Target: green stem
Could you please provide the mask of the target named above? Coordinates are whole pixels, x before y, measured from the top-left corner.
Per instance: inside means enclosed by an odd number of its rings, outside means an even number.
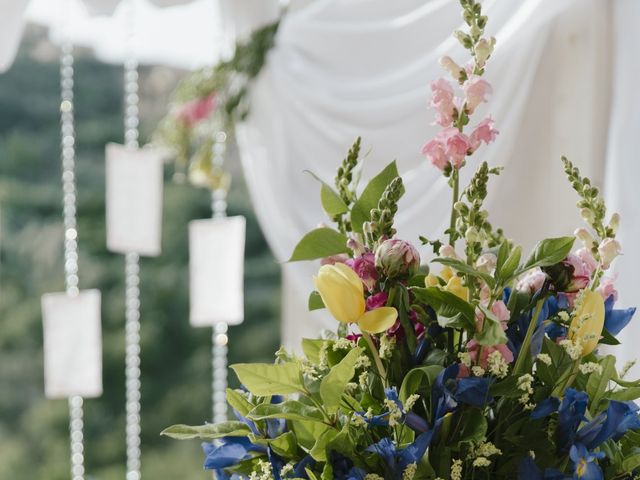
[[[570,387],[577,376],[578,375],[579,367],[581,363],[582,358],[578,358],[580,359],[575,360],[572,366],[571,372],[565,382],[559,382],[559,384],[553,391],[551,396],[560,397],[565,390]]]
[[[387,378],[387,374],[381,359],[378,352],[377,348],[370,334],[362,332],[363,337],[367,342],[371,350],[378,372],[380,375],[384,386],[388,388]]]
[[[544,298],[537,301],[535,309],[524,340],[522,345],[512,374],[517,375],[521,374],[524,367],[525,359],[529,353],[532,337],[538,323],[538,319],[541,313],[542,308],[544,304]]]
[[[451,179],[453,184],[452,187],[453,192],[452,195],[452,204],[450,220],[449,235],[449,245],[455,246],[455,227],[457,216],[457,212],[455,206],[459,199],[459,172],[455,167],[452,172],[452,176]]]

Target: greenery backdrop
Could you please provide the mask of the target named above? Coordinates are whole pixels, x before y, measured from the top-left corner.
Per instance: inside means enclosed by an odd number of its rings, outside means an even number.
[[[58,109],[59,99],[57,51],[45,40],[43,32],[31,30],[12,69],[0,78],[0,480],[60,480],[69,478],[67,402],[63,400],[51,401],[44,398],[40,297],[43,293],[63,290],[61,201]],[[158,436],[161,429],[175,422],[198,424],[210,418],[210,329],[192,329],[188,323],[188,280],[187,221],[210,216],[208,192],[172,183],[167,170],[165,190],[163,254],[157,258],[142,260],[141,298],[142,306],[142,405],[143,478],[196,480],[211,477],[200,468],[202,455],[196,442],[182,443]],[[99,288],[103,295],[104,396],[85,402],[85,451],[87,479],[114,480],[124,478],[124,316],[123,257],[107,252],[105,245],[104,193],[104,143],[111,141],[122,142],[122,68],[95,62],[87,52],[80,52],[76,62],[76,105],[78,208],[81,288]],[[228,213],[244,215],[248,218],[245,275],[245,324],[230,329],[230,361],[268,361],[278,344],[280,270],[270,253],[252,212],[246,189],[236,173]],[[142,139],[147,138],[162,114],[165,102],[179,75],[165,68],[142,68]]]

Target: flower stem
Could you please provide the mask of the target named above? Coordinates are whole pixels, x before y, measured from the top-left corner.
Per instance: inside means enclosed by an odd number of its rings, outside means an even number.
[[[452,172],[451,180],[452,186],[452,203],[450,220],[449,235],[449,245],[455,246],[455,227],[457,216],[457,212],[455,206],[459,199],[459,172],[455,167]]]
[[[542,298],[537,301],[531,321],[528,328],[515,365],[512,374],[517,375],[521,374],[524,367],[525,358],[529,352],[532,338],[538,323],[538,319],[541,313],[545,298]]]
[[[362,332],[363,337],[367,342],[371,350],[378,372],[380,375],[384,386],[387,387],[387,374],[381,359],[379,355],[378,350],[370,334],[365,332]]]

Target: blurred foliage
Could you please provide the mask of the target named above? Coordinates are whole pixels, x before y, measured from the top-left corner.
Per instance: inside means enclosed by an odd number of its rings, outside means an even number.
[[[27,43],[13,68],[0,78],[0,480],[60,480],[69,478],[67,401],[44,399],[40,295],[63,290],[61,199],[58,108],[59,94],[57,57],[36,61]],[[143,478],[197,480],[211,477],[201,469],[203,457],[196,442],[180,443],[158,436],[163,427],[180,422],[198,424],[210,418],[210,329],[192,329],[188,323],[188,278],[187,221],[210,216],[208,192],[166,181],[165,190],[163,253],[159,258],[142,259],[141,299],[142,307],[142,408]],[[81,288],[100,288],[103,298],[104,396],[85,402],[85,451],[87,479],[114,480],[124,478],[124,258],[105,250],[104,190],[104,144],[110,141],[122,142],[122,67],[101,64],[85,54],[76,59],[76,100],[78,207]],[[241,214],[247,217],[245,299],[246,323],[230,329],[230,362],[270,360],[279,340],[279,270],[260,231],[242,181],[235,181],[229,199],[229,215]],[[142,118],[143,137],[153,129],[161,112],[156,103],[165,101],[176,81],[142,100],[141,111],[153,114]],[[157,87],[158,68],[141,70],[142,84]]]

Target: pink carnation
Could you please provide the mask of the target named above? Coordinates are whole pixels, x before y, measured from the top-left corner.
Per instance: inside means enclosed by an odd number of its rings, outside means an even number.
[[[490,117],[486,117],[483,121],[479,123],[469,137],[469,141],[471,145],[471,149],[474,151],[477,150],[483,141],[488,145],[490,143],[494,141],[496,137],[499,132],[493,128],[494,121]]]
[[[436,123],[444,127],[448,127],[452,124],[455,105],[454,104],[454,92],[450,83],[446,79],[440,78],[431,83],[432,97],[431,106],[436,109]]]
[[[194,100],[188,102],[179,107],[177,114],[177,118],[188,127],[192,127],[197,123],[209,116],[215,107],[215,94],[209,94],[211,95]]]
[[[345,263],[355,271],[369,291],[373,289],[378,279],[378,273],[375,266],[375,255],[370,252],[365,252],[362,256],[347,260]]]
[[[463,88],[466,99],[466,107],[469,113],[472,113],[480,103],[485,102],[492,93],[492,87],[487,81],[476,75],[471,75],[469,79],[464,83]]]

